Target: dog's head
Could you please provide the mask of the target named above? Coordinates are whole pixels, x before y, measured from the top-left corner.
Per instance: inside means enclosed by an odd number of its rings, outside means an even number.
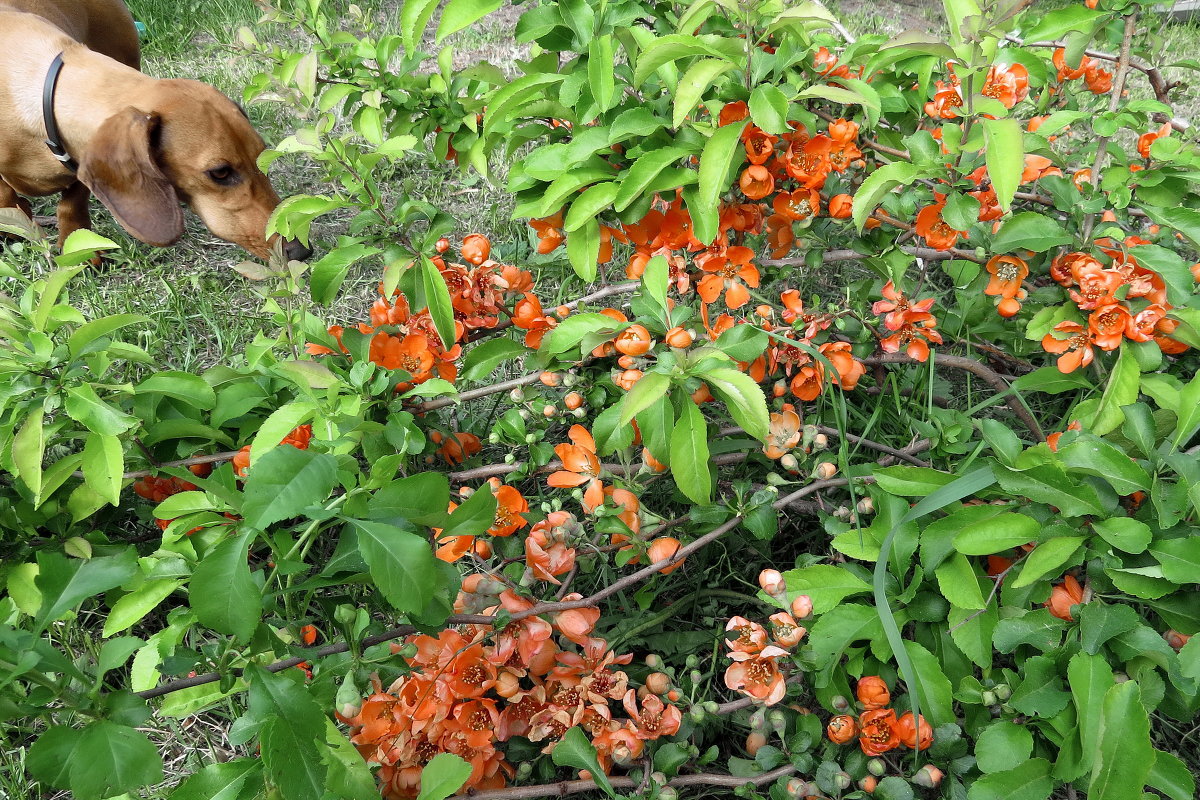
[[[268,178],[255,164],[265,145],[240,108],[219,92],[206,84],[188,80],[161,80],[146,97],[108,118],[100,127],[80,159],[79,179],[112,211],[118,222],[137,238],[158,247],[177,242],[184,230],[180,201],[187,203],[215,236],[237,244],[259,257],[268,258],[271,242],[264,238],[266,222],[280,201]],[[312,251],[292,240],[283,247],[288,258],[303,259]]]

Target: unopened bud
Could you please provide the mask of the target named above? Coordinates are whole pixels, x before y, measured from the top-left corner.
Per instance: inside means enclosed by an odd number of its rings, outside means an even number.
[[[663,662],[662,661],[661,657],[656,654],[652,653],[645,656],[644,661],[645,665],[653,669],[661,668]]]
[[[652,694],[659,695],[665,694],[670,688],[671,684],[670,677],[662,672],[653,672],[646,677],[645,684],[646,687]]]
[[[526,395],[524,389],[520,387],[518,387],[511,390],[509,395],[510,400],[515,403],[520,403],[524,402]]]
[[[748,735],[745,742],[745,749],[750,756],[754,757],[761,748],[767,744],[767,739],[766,735],[759,731],[751,731]]]
[[[774,569],[764,569],[759,574],[758,581],[762,590],[772,597],[778,597],[786,592],[786,584],[780,572]]]
[[[820,462],[814,470],[813,476],[820,480],[826,480],[831,478],[837,474],[837,468],[832,462]]]
[[[537,442],[539,437],[535,434],[531,433],[525,436],[524,440],[526,444],[533,444]]]
[[[818,433],[813,439],[812,444],[812,449],[818,451],[827,449],[829,443],[826,435],[822,433]]]
[[[765,729],[766,725],[766,714],[764,708],[757,708],[751,715],[749,720],[750,728],[755,731],[761,731]]]
[[[767,716],[767,720],[774,732],[781,737],[784,735],[787,722],[785,714],[779,709],[772,709]]]
[[[674,787],[668,786],[662,786],[658,792],[658,800],[678,800],[678,792]]]
[[[532,762],[524,761],[517,767],[516,778],[519,782],[528,779],[532,772],[533,767]]]
[[[708,700],[703,704],[706,712],[710,714],[716,714],[720,711],[720,707],[717,702],[712,700]]]
[[[706,716],[706,713],[701,704],[698,704],[691,707],[688,711],[689,717],[696,723],[702,723]]]
[[[844,713],[850,709],[850,704],[844,696],[836,695],[830,701],[832,709],[840,713]]]
[[[990,690],[985,690],[981,696],[982,703],[986,706],[995,706],[998,701],[996,693]]]
[[[813,607],[811,597],[807,595],[799,595],[791,602],[791,610],[792,616],[798,620],[802,620],[806,619],[812,615]]]
[[[856,508],[857,512],[864,515],[874,513],[875,508],[871,497],[864,497],[857,503]]]
[[[542,410],[542,415],[547,418],[552,418],[558,414],[558,410],[555,406],[551,405],[545,405]]]
[[[881,758],[872,758],[867,763],[867,770],[873,775],[879,777],[885,774],[887,767],[886,763]]]
[[[868,775],[861,779],[858,783],[859,788],[866,793],[873,793],[878,784],[877,777]]]
[[[622,766],[627,766],[631,765],[634,759],[633,755],[629,747],[623,744],[620,744],[613,748],[611,755],[613,762]]]
[[[335,609],[334,615],[335,619],[339,624],[346,625],[352,624],[355,620],[357,614],[355,608],[348,604],[340,604]]]
[[[912,783],[918,786],[926,788],[937,788],[944,777],[944,773],[934,765],[926,763],[922,767],[912,778]]]
[[[799,472],[799,463],[795,456],[790,453],[786,453],[779,460],[780,467],[789,472],[795,474]]]
[[[575,418],[580,419],[584,418],[588,414],[584,408],[578,408],[569,412],[571,416]]]
[[[685,666],[690,669],[697,667],[699,665],[699,661],[698,657],[694,654],[689,654],[685,660]]]
[[[834,510],[832,515],[837,519],[841,521],[849,521],[852,513],[848,507],[844,506],[839,506]]]
[[[514,453],[507,453],[504,458],[504,463],[511,464],[515,463],[516,458]]]
[[[694,669],[690,671],[689,676],[688,675],[690,681],[694,686],[700,684],[703,680],[703,675],[698,669]]]
[[[785,786],[785,792],[790,800],[800,800],[807,795],[808,783],[800,778],[790,778]]]
[[[1011,697],[1012,691],[1010,687],[1006,684],[999,684],[992,689],[992,690],[997,698],[1000,702],[1005,702]]]
[[[662,771],[655,771],[650,774],[650,782],[658,786],[664,786],[667,782],[667,777]]]
[[[518,414],[523,420],[528,421],[532,416],[529,410],[525,408],[518,409]]]
[[[849,789],[853,782],[852,777],[844,771],[835,774],[835,783],[839,789],[844,790]]]

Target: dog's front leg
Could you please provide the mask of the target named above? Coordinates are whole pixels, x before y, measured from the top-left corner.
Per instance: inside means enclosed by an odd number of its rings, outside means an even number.
[[[57,207],[58,228],[59,232],[58,245],[60,249],[68,236],[77,229],[91,229],[89,202],[92,193],[87,186],[77,181],[63,191]]]
[[[0,208],[18,208],[26,214],[32,217],[32,207],[26,199],[18,195],[14,189],[0,178]]]

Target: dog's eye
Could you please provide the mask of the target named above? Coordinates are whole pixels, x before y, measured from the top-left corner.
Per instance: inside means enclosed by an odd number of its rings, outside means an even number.
[[[233,182],[236,177],[236,172],[231,166],[225,165],[207,171],[206,173],[211,180],[218,184],[227,185]]]

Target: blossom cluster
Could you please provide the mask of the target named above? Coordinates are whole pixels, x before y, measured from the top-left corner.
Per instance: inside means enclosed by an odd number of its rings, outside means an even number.
[[[906,748],[924,750],[931,746],[934,732],[923,716],[916,717],[909,711],[897,717],[896,710],[887,707],[891,704],[891,696],[887,684],[879,676],[865,676],[856,683],[856,695],[861,711],[858,715],[841,714],[831,718],[826,727],[827,737],[836,744],[846,744],[857,741],[863,753],[869,756],[879,756],[902,745]]]

